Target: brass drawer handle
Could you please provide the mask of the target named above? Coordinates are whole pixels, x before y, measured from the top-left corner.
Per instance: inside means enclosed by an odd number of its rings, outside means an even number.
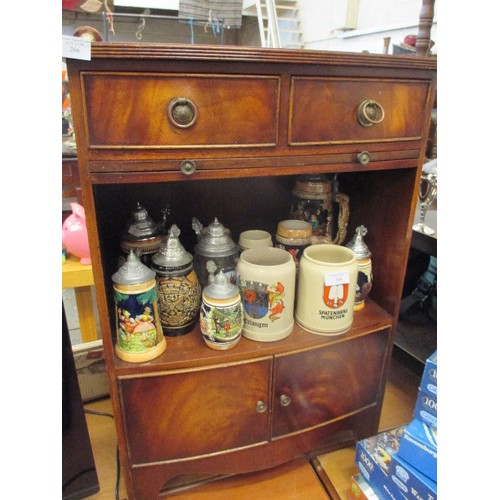
[[[282,407],[286,407],[290,405],[291,403],[291,397],[285,394],[281,394],[279,400],[280,398],[280,404]]]
[[[362,165],[367,165],[369,162],[371,158],[369,152],[365,151],[358,153],[357,158],[358,162]]]
[[[264,401],[260,400],[259,400],[256,405],[256,412],[259,413],[264,413],[267,409],[267,405]]]
[[[186,175],[192,175],[196,170],[196,163],[193,161],[189,160],[185,160],[181,162],[180,168],[181,172]]]
[[[381,105],[375,100],[368,99],[361,102],[358,107],[357,115],[358,121],[362,126],[366,127],[370,127],[383,121],[385,114],[383,109]]]
[[[167,114],[171,124],[179,128],[189,128],[195,124],[198,114],[197,107],[191,100],[184,97],[179,97],[172,100],[169,104]]]

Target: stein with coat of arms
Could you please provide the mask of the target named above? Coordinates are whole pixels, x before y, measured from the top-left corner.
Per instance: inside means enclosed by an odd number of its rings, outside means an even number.
[[[242,298],[244,313],[243,336],[249,339],[259,341],[275,341],[285,338],[292,332],[294,325],[294,312],[296,268],[292,255],[284,249],[268,247],[266,248],[256,248],[244,250],[241,254],[237,264],[237,280]]]
[[[300,261],[296,313],[295,318],[298,324],[306,330],[319,335],[339,335],[349,330],[352,325],[358,270],[358,263],[355,253],[350,249],[339,245],[327,244],[316,244],[306,248]]]

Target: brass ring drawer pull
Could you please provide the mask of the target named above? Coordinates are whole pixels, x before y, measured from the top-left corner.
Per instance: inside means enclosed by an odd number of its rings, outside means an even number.
[[[381,105],[375,100],[368,99],[361,102],[358,107],[357,115],[358,121],[362,126],[366,127],[370,127],[383,121],[385,114],[383,109]]]
[[[285,394],[282,394],[280,397],[280,404],[282,407],[286,407],[290,405],[291,403],[291,397]]]
[[[259,400],[256,405],[256,409],[257,413],[264,413],[267,409],[267,405],[264,401],[260,400]]]
[[[367,165],[369,162],[371,158],[369,152],[365,151],[358,153],[357,158],[358,162],[362,165]]]
[[[196,163],[193,161],[189,160],[185,160],[181,162],[180,168],[181,172],[186,175],[192,175],[196,170]]]
[[[172,100],[169,104],[167,113],[169,121],[173,126],[180,128],[189,128],[195,124],[198,114],[197,107],[192,101],[184,97],[179,97]]]

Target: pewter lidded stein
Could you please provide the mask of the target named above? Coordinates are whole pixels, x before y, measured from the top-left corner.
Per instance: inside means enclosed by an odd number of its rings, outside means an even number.
[[[241,337],[243,325],[243,308],[239,288],[235,285],[229,282],[227,276],[220,270],[215,277],[213,273],[217,267],[213,261],[207,262],[207,269],[209,273],[209,284],[203,289],[202,296],[202,303],[200,311],[200,327],[204,340],[208,347],[217,350],[226,350],[235,346],[239,341]]]
[[[203,289],[209,282],[206,266],[208,261],[213,261],[216,265],[215,274],[221,271],[226,275],[231,284],[236,284],[236,265],[239,253],[239,247],[231,238],[230,230],[222,225],[217,218],[208,226],[205,229],[197,218],[192,218],[192,226],[197,236],[198,241],[194,248],[194,268],[201,285]]]
[[[130,250],[134,250],[139,256],[142,262],[149,266],[151,263],[151,256],[158,251],[161,245],[164,236],[159,225],[151,218],[147,210],[138,202],[135,208],[132,212],[121,235],[120,245],[123,252],[123,256],[119,264],[122,264]]]
[[[193,267],[193,256],[185,250],[179,240],[180,230],[174,223],[169,229],[167,237],[157,253],[153,255],[151,267],[156,273],[160,319],[164,334],[168,336],[177,336],[189,333],[194,327],[198,317],[201,300],[201,288]]]
[[[112,275],[116,317],[117,338],[115,348],[116,355],[121,359],[128,362],[144,362],[152,360],[164,352],[166,348],[166,342],[160,324],[155,273],[140,261],[134,251],[131,249],[127,259],[117,272]]]
[[[345,246],[353,250],[358,261],[358,274],[355,299],[354,312],[363,309],[365,305],[365,300],[368,296],[372,288],[373,279],[372,270],[371,252],[364,241],[364,237],[368,232],[365,226],[361,225],[355,229],[355,235]]]

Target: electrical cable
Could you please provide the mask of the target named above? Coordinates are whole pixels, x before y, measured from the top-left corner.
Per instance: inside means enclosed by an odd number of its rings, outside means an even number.
[[[111,418],[114,419],[114,416],[111,414],[110,413],[93,410],[87,409],[84,408],[84,412],[88,414],[96,415],[101,416],[106,416]]]
[[[115,488],[115,500],[119,500],[119,494],[120,474],[120,466],[119,449],[117,445],[116,452],[116,471],[117,469]]]

